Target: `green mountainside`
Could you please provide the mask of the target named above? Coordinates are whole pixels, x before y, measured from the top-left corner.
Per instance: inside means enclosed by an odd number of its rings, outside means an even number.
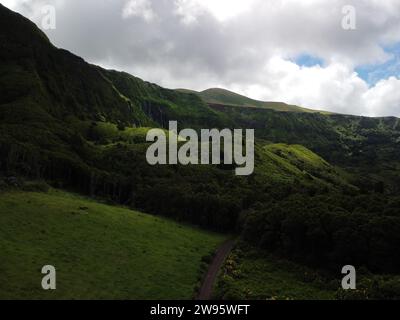
[[[195,95],[162,88],[154,84],[148,83],[128,74],[107,70],[88,64],[80,58],[64,50],[58,49],[51,45],[43,34],[28,20],[2,7],[0,11],[1,19],[1,37],[8,41],[2,41],[1,68],[8,71],[1,73],[0,80],[2,87],[0,114],[0,150],[4,160],[0,164],[1,171],[8,175],[23,175],[32,178],[44,178],[57,185],[93,195],[108,197],[120,203],[127,203],[150,212],[160,213],[158,206],[154,208],[153,194],[161,200],[166,197],[162,212],[168,210],[171,215],[177,215],[180,206],[188,206],[189,216],[196,216],[196,221],[221,227],[221,223],[209,220],[210,213],[190,214],[192,198],[207,196],[213,199],[217,208],[227,207],[221,215],[227,215],[229,210],[233,218],[224,218],[223,229],[228,224],[230,228],[235,225],[235,219],[245,195],[252,197],[250,182],[233,176],[232,169],[212,167],[150,167],[145,160],[146,145],[142,127],[168,127],[168,120],[177,120],[182,128],[222,128],[235,126],[236,119],[210,107]],[[268,166],[274,166],[274,179],[269,172],[260,173],[260,179],[254,179],[260,184],[262,179],[279,182],[279,172],[287,176],[286,168],[270,160]],[[188,196],[187,205],[182,205],[182,197],[168,195],[171,188],[179,189],[178,194]],[[296,181],[298,190],[304,184],[310,184],[307,180]],[[30,34],[23,29],[32,29],[36,36],[24,37]],[[330,188],[339,189],[343,186],[330,183]],[[215,189],[206,186],[212,179]],[[181,182],[171,186],[170,179]],[[258,157],[256,165],[260,168],[259,162],[262,157]],[[246,124],[237,123],[239,127],[247,127]],[[242,190],[244,184],[248,189],[247,193]],[[227,199],[216,199],[218,194]],[[216,209],[213,215],[217,216],[220,209]],[[9,87],[19,91],[14,93]],[[264,142],[260,142],[260,151]],[[12,28],[13,24],[21,27]]]
[[[122,72],[108,70],[89,64],[76,55],[53,46],[46,37],[32,22],[0,5],[0,191],[23,185],[23,180],[44,180],[53,187],[78,193],[152,214],[170,217],[179,222],[187,222],[217,231],[237,234],[250,245],[282,255],[297,262],[333,271],[351,261],[374,272],[397,273],[400,268],[400,257],[397,253],[400,246],[400,120],[396,118],[371,118],[320,113],[293,106],[260,102],[222,90],[210,90],[200,94],[186,90],[169,90]],[[255,129],[255,173],[248,177],[236,177],[232,166],[149,166],[145,158],[147,149],[146,134],[149,128],[168,128],[169,121],[178,121],[180,128],[216,128]],[[44,196],[43,202],[52,200]]]

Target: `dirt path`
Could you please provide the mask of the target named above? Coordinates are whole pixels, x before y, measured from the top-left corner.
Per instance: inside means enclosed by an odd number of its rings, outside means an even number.
[[[218,274],[226,259],[233,248],[235,241],[233,240],[229,240],[224,243],[218,250],[210,266],[206,276],[203,281],[203,283],[198,296],[196,300],[210,300],[212,297],[213,288],[215,283],[217,279]]]

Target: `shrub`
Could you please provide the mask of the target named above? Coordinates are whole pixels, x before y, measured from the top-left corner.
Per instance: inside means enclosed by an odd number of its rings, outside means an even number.
[[[386,276],[368,276],[370,277],[360,279],[358,285],[357,290],[347,290],[339,289],[336,295],[338,299],[343,300],[400,300],[400,277]]]
[[[400,277],[380,281],[376,287],[375,287],[373,292],[373,296],[375,299],[388,300],[400,300]]]

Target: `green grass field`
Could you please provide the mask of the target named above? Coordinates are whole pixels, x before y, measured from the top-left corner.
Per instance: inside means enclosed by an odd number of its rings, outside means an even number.
[[[106,205],[75,195],[54,190],[47,193],[8,192],[0,194],[0,299],[191,299],[202,272],[202,257],[213,251],[224,240],[223,236],[207,232],[160,218],[136,212],[123,208]],[[55,265],[57,272],[57,290],[49,292],[41,289],[41,268],[45,265]]]

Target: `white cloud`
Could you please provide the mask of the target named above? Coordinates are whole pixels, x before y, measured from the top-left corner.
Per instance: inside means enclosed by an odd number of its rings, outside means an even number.
[[[153,10],[151,2],[148,0],[129,0],[124,6],[122,14],[123,18],[138,17],[142,17],[145,21],[150,22],[156,17],[156,15]]]
[[[380,81],[373,87],[364,93],[362,98],[365,103],[365,112],[369,115],[374,116],[378,115],[383,116],[393,115],[400,116],[400,79],[395,77],[390,77],[389,79],[385,79]]]
[[[254,0],[186,0],[175,0],[176,11],[179,15],[183,17],[183,23],[189,24],[197,21],[197,17],[202,15],[207,12],[212,14],[218,21],[223,22],[233,18],[241,14],[251,11],[252,8],[255,2]]]
[[[284,101],[288,103],[321,110],[334,111],[340,113],[361,114],[371,116],[386,116],[395,115],[400,116],[400,79],[393,77],[387,80],[382,80],[374,86],[370,88],[366,82],[348,66],[338,63],[333,63],[326,66],[301,67],[290,61],[277,57],[273,57],[266,64],[255,83],[244,87],[240,84],[232,84],[230,89],[260,100],[271,101]]]

